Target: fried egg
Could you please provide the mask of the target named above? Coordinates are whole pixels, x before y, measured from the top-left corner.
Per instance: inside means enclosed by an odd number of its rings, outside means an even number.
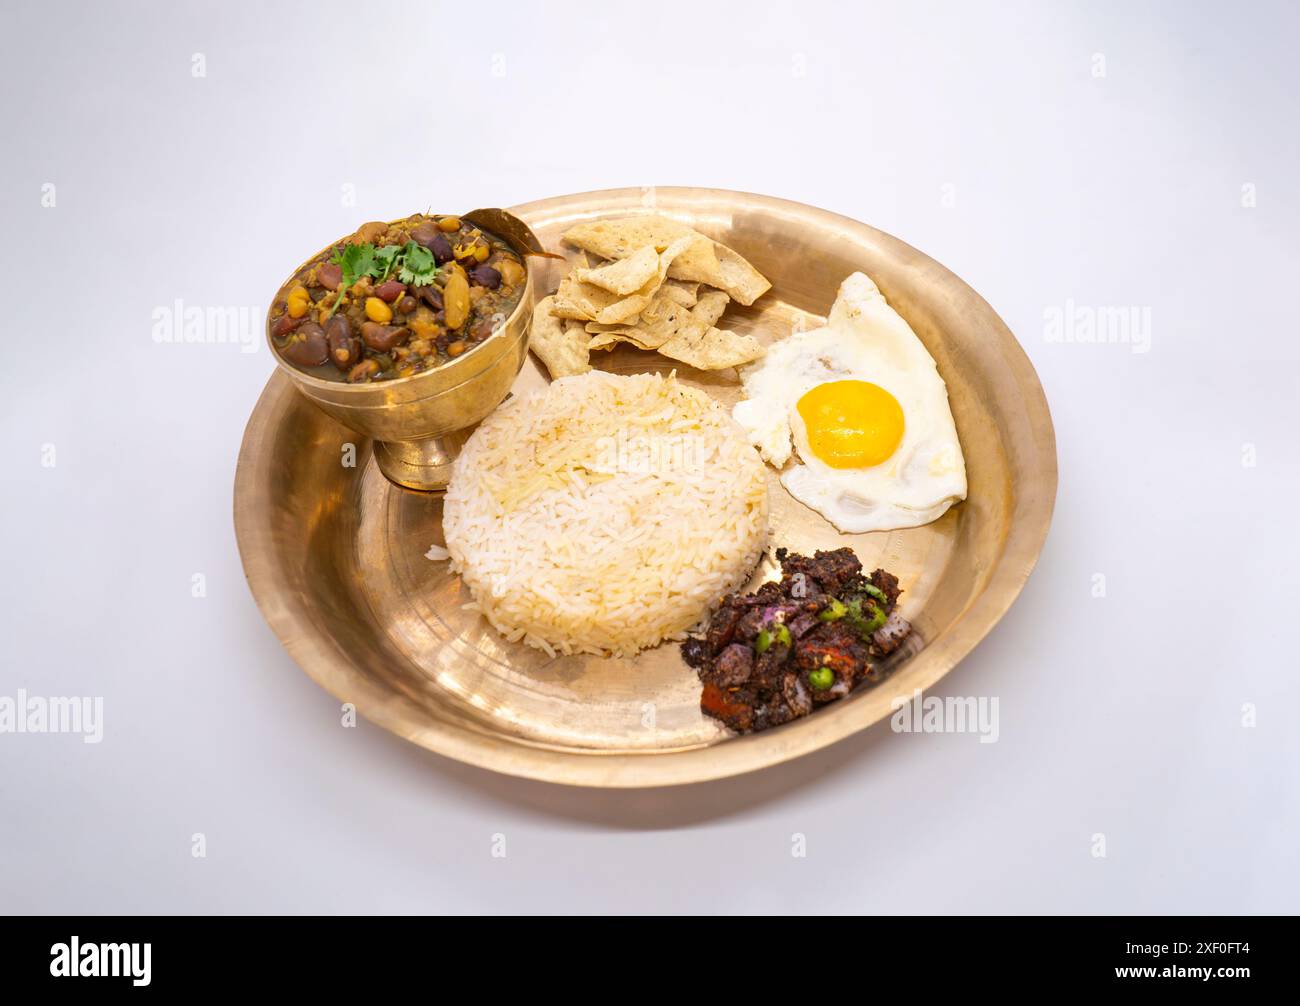
[[[824,327],[796,333],[772,346],[761,360],[740,370],[745,398],[732,413],[766,461],[781,470],[781,482],[792,496],[823,515],[842,532],[855,533],[911,527],[932,522],[967,495],[965,464],[943,381],[932,358],[905,320],[892,309],[869,276],[856,271],[843,281]]]

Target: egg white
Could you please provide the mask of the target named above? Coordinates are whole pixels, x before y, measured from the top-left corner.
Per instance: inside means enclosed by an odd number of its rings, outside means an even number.
[[[858,271],[845,278],[824,327],[796,334],[770,347],[764,358],[741,370],[745,400],[736,405],[732,413],[766,461],[782,470],[781,481],[791,495],[824,516],[842,532],[852,533],[913,527],[933,521],[967,494],[965,464],[944,384],[932,357],[905,321],[889,306],[872,280]],[[808,433],[796,407],[800,397],[820,383],[860,379],[880,386],[895,396],[904,413],[904,434],[896,451],[880,465],[837,470],[816,457],[809,447]]]

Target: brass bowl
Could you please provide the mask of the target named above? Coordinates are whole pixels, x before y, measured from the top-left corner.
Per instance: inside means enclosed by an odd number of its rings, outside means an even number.
[[[514,310],[488,338],[463,356],[416,375],[384,381],[353,384],[319,378],[297,369],[277,352],[270,335],[271,307],[267,317],[267,338],[273,358],[301,394],[327,414],[360,435],[373,439],[376,464],[388,480],[405,488],[429,492],[445,491],[451,463],[471,429],[504,400],[527,355],[527,338],[534,302],[534,266],[528,257],[546,253],[528,225],[503,209],[482,209],[459,216],[505,240],[520,257],[526,269],[525,287]],[[336,240],[298,266],[293,275],[340,242]]]
[[[774,283],[752,307],[730,306],[719,325],[771,341],[826,314],[844,275],[858,268],[868,273],[929,349],[944,377],[967,463],[969,497],[929,526],[847,536],[790,497],[770,471],[771,543],[800,551],[851,546],[868,569],[881,565],[899,575],[919,651],[907,651],[883,682],[776,729],[736,738],[699,712],[700,682],[671,643],[626,659],[579,656],[554,658],[502,637],[466,606],[470,594],[444,562],[425,558],[430,545],[443,545],[441,498],[398,491],[385,480],[361,443],[355,469],[339,465],[339,444],[353,435],[306,402],[280,373],[271,378],[249,421],[236,473],[234,517],[243,567],[261,612],[295,661],[320,686],[373,722],[431,751],[494,771],[559,783],[607,787],[664,786],[731,776],[788,761],[878,724],[919,688],[927,692],[992,630],[1023,588],[1048,532],[1057,484],[1055,439],[1047,402],[1027,356],[995,311],[963,281],[924,254],[879,230],[831,212],[771,197],[708,188],[616,189],[549,198],[514,209],[545,242],[559,249],[561,234],[575,222],[658,210],[735,247]],[[705,373],[624,346],[611,353],[593,353],[593,365],[616,372],[668,371],[730,406],[740,396],[734,373]],[[545,387],[545,372],[530,358],[512,386],[516,395]],[[538,289],[550,291],[565,271],[565,264],[536,260]],[[772,575],[774,563],[765,560],[755,579]]]

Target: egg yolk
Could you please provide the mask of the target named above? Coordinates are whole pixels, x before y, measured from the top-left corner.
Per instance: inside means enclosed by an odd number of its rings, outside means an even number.
[[[904,433],[904,415],[901,406],[892,394],[875,384],[858,380],[841,380],[818,385],[803,395],[796,406],[806,428],[810,449],[815,456],[832,468],[845,469],[870,467],[885,462],[897,449]]]

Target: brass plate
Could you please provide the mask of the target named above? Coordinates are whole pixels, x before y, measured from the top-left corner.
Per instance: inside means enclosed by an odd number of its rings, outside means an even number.
[[[690,783],[753,771],[823,748],[888,716],[892,700],[932,686],[983,638],[1019,595],[1048,531],[1057,483],[1054,431],[1042,389],[1024,352],[996,313],[960,279],[915,249],[860,222],[793,202],[722,190],[661,188],[613,190],[552,198],[514,208],[548,248],[561,250],[560,234],[575,221],[653,210],[681,219],[739,251],[773,282],[773,289],[749,309],[732,303],[720,323],[770,342],[788,334],[795,319],[822,318],[849,271],[867,271],[932,352],[946,381],[968,468],[969,498],[932,525],[898,532],[845,535],[787,495],[772,472],[772,542],[801,551],[852,545],[868,569],[884,565],[903,581],[902,611],[914,624],[920,641],[884,682],[782,727],[747,737],[732,737],[698,711],[698,679],[671,644],[626,660],[579,657],[554,659],[499,637],[482,619],[461,610],[469,595],[443,563],[424,558],[429,546],[442,543],[440,500],[393,488],[376,469],[368,443],[312,406],[281,372],[273,374],[248,423],[236,473],[234,525],[253,597],[292,657],[321,687],[386,729],[438,753],[499,772],[572,785],[642,787]],[[617,373],[668,368],[661,357],[624,347],[593,361]],[[738,398],[734,374],[707,374],[677,365],[678,375],[730,404]],[[542,385],[546,378],[531,355],[513,387],[516,393]],[[561,262],[545,262],[537,289],[552,291],[565,269]],[[342,465],[343,444],[357,442],[356,467]]]

